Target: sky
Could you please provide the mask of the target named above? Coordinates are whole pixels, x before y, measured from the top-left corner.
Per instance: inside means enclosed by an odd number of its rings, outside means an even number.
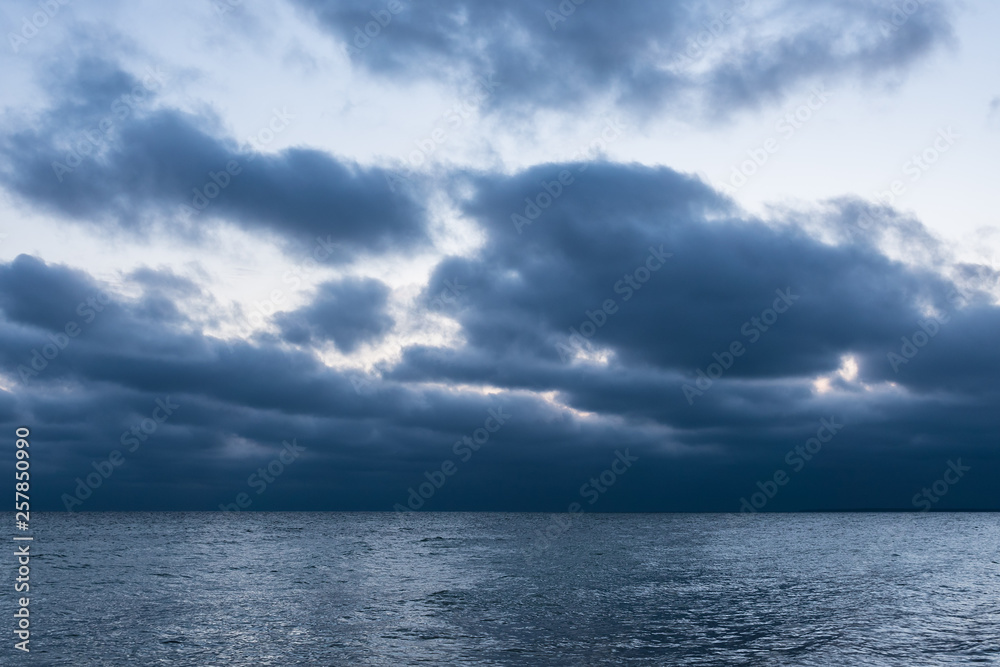
[[[19,426],[30,430],[36,510],[714,511],[997,510],[1000,256],[994,162],[1000,146],[999,7],[987,1],[863,0],[602,3],[597,0],[431,1],[212,0],[171,3],[5,2],[0,58],[0,420],[12,441]]]

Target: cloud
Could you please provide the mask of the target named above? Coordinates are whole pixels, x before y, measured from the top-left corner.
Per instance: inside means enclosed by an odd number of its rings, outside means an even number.
[[[996,273],[958,262],[918,221],[883,206],[873,226],[857,224],[865,203],[848,197],[761,220],[699,179],[667,168],[595,161],[537,165],[519,172],[436,170],[394,189],[387,173],[305,145],[269,151],[266,139],[294,126],[296,110],[275,109],[250,144],[241,142],[219,117],[167,106],[156,70],[128,72],[113,58],[66,52],[40,70],[51,96],[39,111],[7,111],[8,132],[0,142],[0,182],[25,208],[92,231],[129,234],[133,242],[162,229],[178,231],[199,264],[203,231],[230,224],[288,245],[319,246],[339,261],[364,261],[365,254],[431,248],[427,230],[430,202],[455,215],[478,250],[440,259],[416,303],[437,303],[433,313],[407,313],[378,279],[341,278],[320,284],[305,305],[270,317],[271,332],[225,341],[208,333],[225,328],[209,273],[146,265],[123,274],[124,286],[105,283],[106,265],[86,271],[24,253],[0,265],[0,425],[30,425],[47,448],[37,465],[38,509],[62,509],[61,498],[167,396],[181,406],[88,502],[86,509],[213,509],[246,489],[246,477],[293,438],[306,448],[303,459],[253,505],[255,509],[390,509],[456,453],[454,444],[484,424],[488,411],[501,408],[512,418],[427,505],[427,509],[563,510],[620,448],[640,457],[626,481],[600,502],[602,510],[730,510],[830,417],[846,425],[801,480],[769,509],[908,508],[913,493],[939,476],[943,460],[961,455],[984,481],[996,474],[997,331]],[[623,110],[717,122],[815,81],[849,77],[880,81],[902,75],[951,37],[950,12],[934,1],[897,16],[889,3],[843,2],[619,6],[597,3],[521,3],[498,5],[447,0],[391,11],[358,3],[300,3],[340,43],[381,20],[377,35],[350,53],[357,68],[394,82],[427,79],[453,84],[484,76],[502,84],[486,103],[495,114],[574,111],[611,100]],[[995,507],[993,488],[970,477],[957,491],[971,506]],[[414,329],[451,319],[447,345],[412,344]],[[361,353],[377,342],[394,351],[371,368]],[[457,285],[455,298],[435,298],[442,284]],[[329,343],[341,351],[335,368],[325,362]]]
[[[423,78],[455,82],[486,75],[495,76],[503,91],[488,102],[494,110],[535,112],[540,109],[578,110],[581,105],[609,96],[622,107],[643,113],[665,110],[688,117],[723,119],[740,110],[780,99],[806,81],[854,76],[866,79],[897,75],[952,37],[951,13],[942,2],[920,2],[913,12],[887,2],[747,2],[671,3],[632,5],[618,3],[537,1],[497,4],[444,0],[427,3],[390,3],[385,9],[360,1],[297,0],[297,4],[343,45],[357,65],[374,74],[404,80]]]
[[[92,462],[106,459],[112,451],[126,452],[121,438],[166,398],[180,406],[139,451],[126,453],[127,463],[86,505],[86,510],[128,506],[149,509],[215,507],[243,489],[248,473],[274,456],[282,440],[294,438],[308,450],[299,473],[281,479],[286,491],[274,490],[258,506],[279,507],[295,498],[313,497],[321,507],[387,508],[405,499],[405,490],[423,470],[453,456],[453,443],[482,424],[490,409],[502,408],[517,418],[504,430],[517,446],[498,452],[499,460],[513,461],[541,441],[577,443],[584,458],[603,454],[599,434],[608,427],[580,436],[574,422],[525,393],[475,394],[384,381],[361,394],[349,373],[326,368],[310,350],[290,350],[263,337],[253,343],[230,345],[204,334],[149,303],[170,295],[160,287],[178,282],[169,272],[142,270],[145,293],[128,298],[85,273],[23,255],[0,267],[0,297],[3,325],[0,329],[0,363],[5,371],[0,392],[0,420],[6,425],[27,425],[49,446],[50,464],[39,466],[39,506],[62,510],[61,493],[73,491],[77,478],[93,471]],[[325,287],[321,299],[349,299],[381,288],[363,281]],[[462,492],[443,503],[460,503],[476,490],[471,478],[453,486]],[[79,309],[77,299],[101,293],[108,297]],[[649,435],[619,433],[629,441],[650,444]],[[26,305],[47,291],[55,296],[28,309]],[[72,336],[62,334],[71,321],[79,330]]]
[[[295,318],[306,330],[293,349],[266,335],[232,345],[204,334],[174,306],[200,288],[166,270],[143,268],[129,276],[142,294],[129,299],[83,272],[21,256],[0,268],[0,361],[17,390],[0,392],[0,422],[34,424],[49,444],[53,465],[42,473],[40,505],[60,509],[59,495],[120,443],[120,438],[166,395],[182,406],[87,507],[198,508],[231,501],[254,468],[272,458],[283,440],[294,438],[306,448],[305,466],[284,476],[258,508],[388,509],[445,460],[457,458],[452,445],[481,424],[489,409],[501,406],[514,417],[427,509],[564,509],[583,482],[607,466],[607,454],[625,447],[642,460],[616,495],[602,501],[602,509],[737,509],[738,492],[753,474],[770,474],[788,450],[814,434],[820,417],[833,417],[847,425],[828,455],[810,468],[813,484],[782,496],[788,508],[904,507],[943,458],[954,455],[954,421],[960,418],[963,457],[980,471],[991,471],[998,356],[989,342],[997,324],[997,308],[973,292],[959,305],[948,299],[956,286],[933,272],[889,260],[864,238],[833,246],[792,225],[768,224],[744,216],[726,199],[696,179],[664,168],[593,163],[544,165],[513,175],[466,173],[452,175],[462,211],[488,236],[479,256],[444,259],[429,284],[447,276],[466,286],[462,296],[442,308],[461,325],[464,342],[456,347],[410,347],[360,391],[354,373],[325,367],[311,348],[327,339],[348,350],[387,332],[386,287],[375,280],[346,280],[323,284],[310,304],[274,319],[287,338]],[[917,330],[928,308],[949,309],[950,319],[896,374],[885,356]],[[735,340],[742,340],[748,351],[692,405],[680,389]],[[790,290],[797,300],[752,344],[740,327],[774,304],[776,291]],[[519,234],[512,220],[565,170],[574,178]],[[57,339],[71,320],[82,329],[37,373],[20,382],[19,367],[32,367],[33,352]],[[574,346],[569,337],[587,322],[602,322],[583,346]],[[985,489],[970,483],[964,493],[981,506],[990,504]],[[856,376],[836,376],[848,353],[857,361]],[[813,380],[822,373],[832,376],[829,393],[817,392]],[[871,484],[851,481],[861,459]],[[575,351],[575,358],[560,359],[559,343]],[[612,298],[618,309],[592,318]],[[511,478],[520,480],[517,498],[508,493]],[[78,304],[103,293],[95,308]]]
[[[362,343],[377,341],[383,337],[395,323],[386,311],[389,288],[384,284],[374,279],[345,279],[324,283],[318,288],[316,298],[307,306],[292,312],[280,313],[276,318],[285,341],[300,344],[317,343],[327,340],[333,341],[342,352],[351,353]]]
[[[568,344],[571,333],[609,298],[618,306],[589,344],[610,349],[621,362],[689,372],[740,335],[741,324],[770,306],[779,291],[795,300],[785,321],[762,339],[753,358],[744,359],[733,376],[804,376],[836,369],[843,354],[883,350],[901,325],[919,320],[921,303],[945,307],[949,284],[936,274],[891,261],[869,244],[829,245],[792,226],[778,227],[742,217],[730,202],[697,179],[663,168],[594,163],[540,165],[509,178],[492,175],[471,176],[476,193],[463,203],[465,212],[481,224],[490,238],[477,258],[449,258],[438,268],[436,280],[450,276],[462,282],[476,299],[455,312],[470,345],[501,353],[512,351],[550,363],[560,363],[559,344]],[[558,173],[574,179],[553,199],[545,188],[557,183]],[[655,258],[671,252],[669,260]],[[663,267],[649,272],[650,264]]]
[[[374,167],[364,167],[311,148],[290,148],[274,153],[260,152],[255,145],[241,145],[219,128],[218,121],[151,104],[160,84],[154,72],[141,81],[105,61],[84,59],[61,82],[54,104],[37,118],[26,119],[0,143],[0,182],[27,203],[67,219],[108,228],[143,233],[164,222],[194,238],[204,226],[221,219],[254,231],[267,231],[288,242],[309,245],[322,238],[335,260],[345,260],[358,251],[380,252],[426,242],[424,206],[406,189],[389,187],[389,173]],[[277,108],[255,139],[262,142],[294,122],[293,113]]]
[[[63,267],[50,268],[36,258],[26,255],[19,255],[12,263],[0,266],[0,306],[9,322],[54,331],[62,328],[66,321],[66,315],[72,314],[78,303],[97,294],[100,290],[84,273]]]
[[[447,258],[436,270],[431,285],[448,276],[468,288],[447,313],[461,325],[464,344],[454,348],[416,345],[404,349],[401,363],[386,367],[387,376],[399,382],[480,383],[509,390],[550,392],[573,410],[670,428],[670,441],[705,451],[719,448],[732,454],[768,451],[787,436],[784,424],[808,424],[816,414],[832,411],[852,424],[851,451],[860,456],[860,443],[911,457],[907,443],[921,441],[929,449],[949,447],[950,409],[960,405],[975,425],[962,440],[970,449],[987,447],[990,441],[986,396],[997,397],[991,379],[1000,365],[1000,354],[986,342],[1000,312],[983,291],[945,279],[940,272],[888,259],[874,243],[878,236],[850,235],[842,226],[857,220],[858,202],[840,200],[815,226],[831,225],[839,243],[825,242],[799,225],[751,219],[699,180],[667,169],[615,164],[545,164],[511,176],[469,174],[457,177],[456,191],[471,191],[462,207],[489,235],[479,256]],[[709,366],[727,365],[723,375],[706,384]],[[737,341],[743,350],[734,358],[730,350]]]

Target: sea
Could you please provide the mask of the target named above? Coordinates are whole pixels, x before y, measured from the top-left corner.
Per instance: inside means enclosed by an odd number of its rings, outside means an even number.
[[[16,562],[12,545],[5,560],[2,664],[98,666],[421,665],[858,665],[1000,665],[1000,513],[678,514],[384,513],[33,513],[30,576],[30,655],[13,649]]]

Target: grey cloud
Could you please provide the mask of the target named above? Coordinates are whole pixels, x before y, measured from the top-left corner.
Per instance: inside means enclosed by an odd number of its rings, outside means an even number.
[[[271,155],[249,150],[227,135],[211,120],[133,100],[131,91],[138,89],[152,96],[157,91],[105,61],[85,59],[66,75],[53,106],[38,118],[23,121],[0,142],[0,182],[27,203],[82,223],[142,233],[161,223],[194,237],[214,220],[223,219],[251,230],[273,233],[281,240],[308,247],[320,239],[336,244],[334,261],[349,259],[351,253],[407,248],[426,241],[424,207],[409,191],[392,190],[383,169],[356,165],[314,149],[292,148]],[[262,131],[291,124],[290,110],[272,110]]]
[[[487,102],[496,110],[520,112],[545,108],[572,111],[599,97],[612,95],[622,107],[645,114],[664,110],[684,116],[723,119],[739,110],[780,99],[805,81],[852,76],[867,79],[897,75],[952,37],[951,12],[943,3],[924,1],[908,14],[889,2],[776,2],[765,7],[739,0],[735,2],[628,4],[624,3],[527,1],[499,4],[446,0],[418,4],[398,3],[396,12],[361,1],[295,0],[297,4],[341,42],[359,65],[376,74],[407,80],[416,77],[456,82],[491,74],[502,84],[502,92]]]
[[[298,344],[331,340],[345,353],[353,352],[361,343],[372,342],[383,337],[395,323],[386,311],[389,289],[381,282],[370,279],[345,279],[337,281],[325,283],[318,288],[316,296],[308,306],[292,312],[280,313],[276,319],[286,340]]]

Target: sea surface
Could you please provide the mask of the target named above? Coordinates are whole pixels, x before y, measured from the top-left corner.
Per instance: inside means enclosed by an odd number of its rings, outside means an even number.
[[[568,515],[481,513],[52,513],[33,515],[30,658],[12,649],[14,557],[5,557],[2,665],[343,665],[923,665],[1000,664],[1000,514],[612,514]]]

